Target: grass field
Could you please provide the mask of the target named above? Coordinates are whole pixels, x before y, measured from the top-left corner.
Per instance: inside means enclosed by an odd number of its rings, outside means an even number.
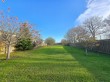
[[[37,49],[38,50],[33,50],[21,52],[15,52],[11,54],[11,60],[6,61],[5,59],[4,61],[5,55],[0,55],[0,82],[110,82],[110,56],[100,55],[102,54],[96,53],[90,53],[88,54],[90,55],[86,56],[83,50],[75,48],[64,46],[48,46],[50,47],[45,47]]]

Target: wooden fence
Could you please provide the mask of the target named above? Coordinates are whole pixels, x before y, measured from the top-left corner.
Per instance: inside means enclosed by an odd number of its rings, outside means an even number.
[[[99,45],[92,48],[93,51],[97,51],[98,52],[110,54],[110,39],[105,39],[107,40],[100,40],[96,42],[99,44]]]
[[[97,45],[91,48],[88,47],[88,50],[99,52],[104,53],[110,54],[110,39],[106,39],[104,40],[100,40],[96,41],[96,43]],[[76,46],[81,48],[85,48],[82,46],[81,47],[81,43],[76,43],[78,44],[69,44],[72,46]]]

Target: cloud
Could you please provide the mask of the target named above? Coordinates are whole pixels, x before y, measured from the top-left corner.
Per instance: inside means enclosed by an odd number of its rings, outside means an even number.
[[[106,18],[109,14],[110,16],[110,0],[88,0],[87,3],[87,8],[84,12],[84,13],[81,14],[77,19],[78,22],[82,22],[87,18],[91,17],[92,16],[103,16],[103,18]]]

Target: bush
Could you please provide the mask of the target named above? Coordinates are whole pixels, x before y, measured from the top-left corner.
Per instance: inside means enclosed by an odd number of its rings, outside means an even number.
[[[23,50],[21,51],[28,50],[29,50],[33,48],[33,45],[31,40],[29,39],[25,39],[21,38],[23,39],[19,39],[15,47],[16,47],[17,50]]]

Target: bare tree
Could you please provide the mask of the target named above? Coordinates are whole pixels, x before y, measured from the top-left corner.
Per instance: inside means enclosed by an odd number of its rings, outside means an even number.
[[[103,22],[102,18],[97,16],[92,16],[94,17],[91,17],[85,20],[83,24],[84,28],[91,34],[91,38],[92,36],[95,41],[97,35],[102,34],[104,29]]]
[[[1,15],[0,18],[0,31],[1,35],[0,38],[5,44],[7,48],[7,55],[6,59],[10,59],[10,54],[11,46],[16,43],[16,41],[20,36],[21,34],[19,32],[20,27],[18,22],[18,18],[16,17],[8,17],[3,15],[3,13],[0,14]]]
[[[77,39],[77,43],[82,47],[86,49],[85,50],[86,56],[88,53],[88,48],[92,49],[94,45],[95,41],[96,42],[93,37],[92,38],[90,34],[85,28],[84,30],[83,26],[79,25],[81,26],[77,26],[74,31],[76,32],[77,36],[76,35]],[[76,43],[76,45],[77,45],[77,44]]]
[[[61,42],[62,45],[68,45],[69,43],[66,39],[62,39]]]
[[[65,37],[70,44],[75,44],[76,42],[76,32],[74,31],[75,27],[71,29],[67,32]]]
[[[74,27],[74,32],[76,35],[76,41],[80,43],[80,42],[84,40],[84,38],[88,36],[90,34],[87,35],[88,32],[83,28],[82,28],[81,24],[79,27],[78,25],[75,29]]]
[[[75,43],[73,44],[80,42],[84,39],[83,36],[84,38],[86,33],[87,35],[87,31],[83,28],[82,28],[81,24],[80,26],[75,27],[69,30],[66,35],[67,40],[71,43]]]
[[[88,48],[92,48],[95,41],[93,38],[93,36],[92,38],[90,34],[85,28],[84,30],[83,26],[79,25],[81,26],[78,26],[74,28],[72,28],[72,29],[68,31],[69,38],[67,38],[71,41],[72,40],[73,42],[72,37],[74,39],[75,37],[75,43],[72,43],[76,46],[79,46],[83,48],[85,48],[86,56],[88,53]],[[68,37],[68,36],[67,35],[67,37]],[[71,36],[71,37],[70,38],[70,36]]]
[[[40,38],[41,34],[40,36],[39,31],[32,29],[33,25],[27,22],[23,22],[25,23],[20,23],[20,38],[28,38],[32,40],[32,41],[36,41],[38,39],[42,39]]]

